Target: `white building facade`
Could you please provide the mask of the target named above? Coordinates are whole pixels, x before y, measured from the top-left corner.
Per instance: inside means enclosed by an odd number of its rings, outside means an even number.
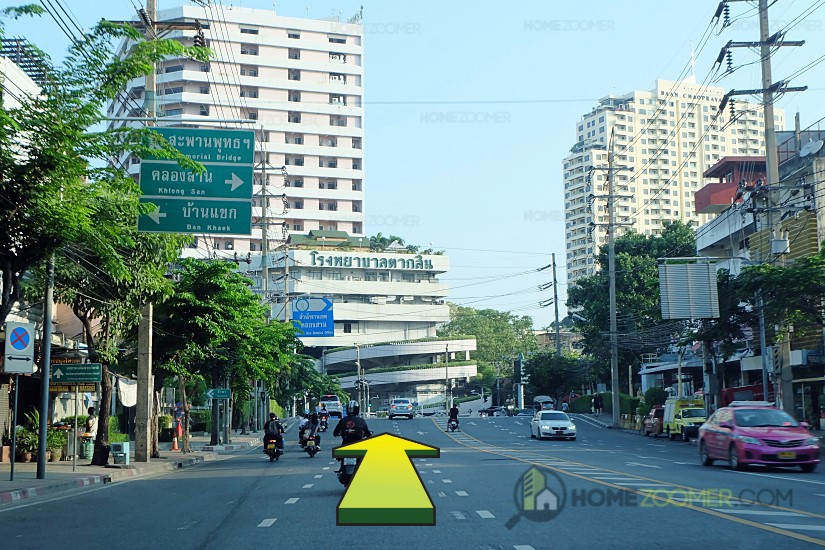
[[[279,236],[282,231],[299,234],[314,230],[345,231],[352,234],[363,234],[364,217],[363,80],[363,26],[332,20],[314,20],[279,16],[272,10],[244,8],[211,4],[205,7],[182,6],[158,12],[158,21],[200,22],[208,46],[215,54],[208,64],[186,58],[170,58],[157,67],[157,112],[160,126],[215,127],[253,129],[256,134],[252,237],[243,235],[199,236],[197,246],[206,250],[262,251],[263,226]],[[142,123],[121,118],[144,116],[145,79],[134,79],[121,96],[124,100],[111,103],[108,112],[114,126]],[[191,46],[194,42],[195,31],[175,30],[166,35]],[[138,174],[139,159],[126,157],[116,160]],[[123,43],[118,53],[123,56],[131,44]]]
[[[595,273],[598,250],[606,241],[606,232],[597,224],[607,224],[607,181],[608,149],[611,132],[615,131],[615,159],[616,221],[623,224],[617,231],[618,236],[630,229],[644,235],[660,234],[664,221],[677,220],[697,226],[706,223],[711,217],[695,212],[694,195],[704,184],[703,172],[726,155],[764,155],[764,123],[761,106],[737,101],[734,118],[729,111],[718,112],[726,90],[715,86],[699,85],[689,79],[681,82],[658,80],[653,89],[606,97],[577,123],[575,144],[563,162],[566,234],[567,275],[568,283]],[[775,109],[776,129],[783,129],[785,121],[784,111]]]

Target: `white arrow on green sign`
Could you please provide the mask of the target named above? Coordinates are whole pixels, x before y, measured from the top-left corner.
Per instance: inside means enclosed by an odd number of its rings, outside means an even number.
[[[250,130],[208,129],[198,128],[152,128],[162,135],[185,156],[202,164],[206,170],[199,174],[181,167],[174,161],[152,158],[142,159],[140,172],[141,202],[154,204],[157,208],[152,212],[139,216],[138,230],[145,232],[202,233],[250,235],[251,227],[255,134]]]
[[[207,399],[230,399],[231,395],[231,388],[212,388],[205,392]]]
[[[57,383],[75,384],[76,383],[100,383],[102,376],[102,365],[98,363],[64,364],[60,364],[50,363],[50,377]]]

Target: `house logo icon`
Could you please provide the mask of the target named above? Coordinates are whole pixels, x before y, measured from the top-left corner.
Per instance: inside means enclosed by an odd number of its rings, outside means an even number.
[[[531,521],[543,522],[552,520],[562,512],[565,503],[566,491],[563,481],[555,473],[548,471],[542,471],[535,467],[532,467],[522,474],[515,486],[514,497],[518,513],[507,522],[506,527],[511,530],[522,516]]]

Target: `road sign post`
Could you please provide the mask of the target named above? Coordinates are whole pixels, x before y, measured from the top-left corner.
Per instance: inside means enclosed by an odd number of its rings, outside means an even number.
[[[206,399],[231,399],[231,388],[213,388],[206,391]]]
[[[10,374],[30,374],[35,371],[34,358],[34,325],[30,323],[6,322],[6,329],[5,350],[4,365],[4,372]]]
[[[141,203],[152,203],[158,207],[152,212],[139,217],[137,230],[145,232],[199,233],[250,235],[251,227],[255,134],[250,130],[208,129],[195,128],[155,128],[159,133],[185,156],[202,164],[205,170],[199,174],[181,167],[174,161],[151,158],[142,159],[140,171]]]
[[[333,303],[330,299],[326,298],[306,297],[299,297],[294,301],[293,312],[293,324],[302,331],[298,338],[313,337],[334,337],[334,326]]]

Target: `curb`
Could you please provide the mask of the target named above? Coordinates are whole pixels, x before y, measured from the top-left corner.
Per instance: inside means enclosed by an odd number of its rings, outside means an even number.
[[[7,504],[45,495],[51,493],[73,488],[85,487],[100,484],[110,483],[112,480],[111,476],[101,475],[94,475],[65,482],[60,484],[0,492],[0,504]]]
[[[64,491],[69,489],[80,488],[109,483],[119,480],[152,475],[177,470],[182,468],[196,465],[215,457],[198,455],[182,458],[176,458],[163,462],[156,462],[137,467],[112,465],[105,467],[113,471],[109,474],[96,474],[74,479],[61,483],[37,487],[0,492],[0,506]]]

